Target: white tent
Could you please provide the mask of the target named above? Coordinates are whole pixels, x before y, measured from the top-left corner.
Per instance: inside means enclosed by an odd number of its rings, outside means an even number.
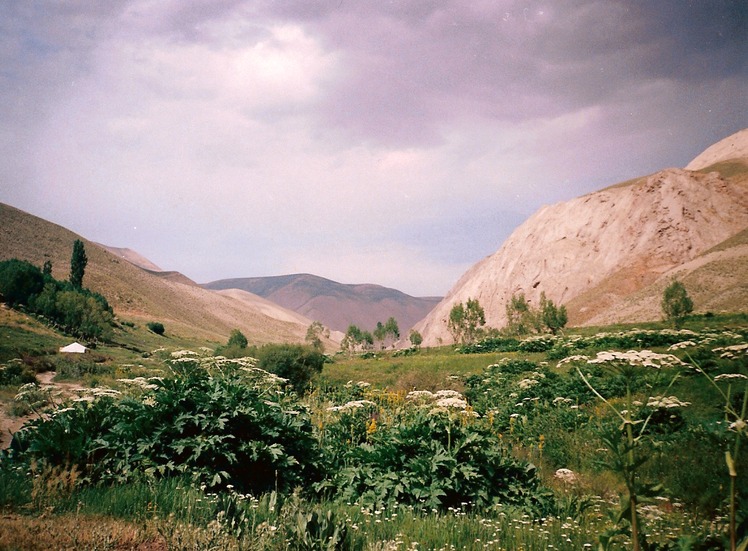
[[[78,342],[74,342],[66,346],[60,348],[59,351],[65,353],[84,353],[88,352],[88,348]]]

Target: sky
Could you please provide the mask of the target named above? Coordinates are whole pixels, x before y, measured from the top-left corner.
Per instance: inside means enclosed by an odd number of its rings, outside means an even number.
[[[310,273],[345,283],[377,283],[417,296],[444,295],[470,266],[498,249],[511,232],[539,208],[668,167],[682,167],[712,143],[748,126],[748,3],[744,0],[253,0],[95,0],[43,1],[0,0],[0,200],[106,245],[131,248],[166,270],[177,270],[200,283],[226,278]]]

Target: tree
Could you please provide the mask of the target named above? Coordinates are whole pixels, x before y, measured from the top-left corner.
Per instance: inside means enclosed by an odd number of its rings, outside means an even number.
[[[74,335],[89,339],[101,339],[106,340],[111,337],[111,325],[114,317],[94,296],[85,294],[75,290],[63,290],[57,292],[55,299],[55,306],[57,313],[56,321],[61,324],[65,331]]]
[[[532,332],[540,332],[542,328],[541,314],[538,310],[533,309],[523,293],[519,293],[512,296],[506,307],[507,325],[506,329],[507,333],[514,335],[525,335]]]
[[[6,261],[0,262],[0,293],[7,304],[12,307],[18,305],[27,305],[33,296],[40,293],[44,286],[44,277],[42,272],[39,268],[28,262],[16,259],[11,259]]]
[[[462,342],[463,336],[465,312],[465,308],[462,302],[454,305],[450,311],[448,322],[448,329],[452,335],[454,343]]]
[[[386,333],[385,326],[379,320],[373,333],[373,337],[375,341],[382,343],[381,348],[384,349],[384,344],[383,342],[386,338]]]
[[[301,393],[308,388],[309,383],[314,375],[322,371],[325,360],[325,355],[309,346],[286,344],[268,344],[259,349],[258,354],[259,358],[258,367],[286,379],[297,393]]]
[[[465,309],[465,337],[467,342],[473,342],[478,335],[480,328],[485,325],[485,315],[484,310],[477,299],[472,299],[468,298]]]
[[[355,325],[350,325],[341,343],[341,349],[351,353],[360,347],[365,350],[373,347],[374,342],[374,338],[371,332],[367,331],[363,331]]]
[[[238,329],[233,329],[230,334],[227,344],[228,347],[236,347],[242,349],[247,349],[248,341],[245,335]]]
[[[469,298],[465,304],[460,303],[453,306],[449,316],[448,327],[453,336],[455,342],[468,343],[473,342],[478,335],[480,329],[485,323],[485,313],[478,300]]]
[[[409,336],[409,340],[410,340],[412,346],[417,348],[421,345],[423,341],[423,337],[422,336],[417,330],[411,329]]]
[[[83,286],[83,279],[87,262],[87,258],[84,245],[81,240],[75,240],[71,260],[70,281],[74,288],[81,289]]]
[[[540,298],[540,313],[543,323],[551,332],[554,335],[565,326],[568,320],[567,312],[565,306],[558,307],[550,300],[548,299],[543,291]]]
[[[330,334],[329,329],[325,328],[322,323],[318,321],[314,321],[308,328],[305,338],[306,342],[315,349],[321,352],[324,351],[324,345],[321,337],[329,338]]]
[[[348,328],[341,342],[341,349],[349,352],[349,354],[353,352],[356,348],[361,340],[362,336],[362,331],[357,326],[352,324]]]
[[[683,318],[693,311],[693,302],[689,296],[684,285],[677,280],[673,280],[671,284],[664,291],[661,305],[666,320],[671,321],[675,327],[679,327],[682,322]]]
[[[389,317],[384,326],[385,332],[385,336],[391,336],[394,341],[400,338],[400,333],[397,321],[394,317]]]
[[[383,325],[382,322],[377,322],[377,326],[373,333],[373,338],[375,341],[382,342],[382,348],[384,348],[384,343],[390,336],[393,342],[400,338],[400,333],[397,321],[394,317],[390,317]]]
[[[47,278],[52,276],[52,263],[49,259],[44,262],[43,269],[43,275]]]

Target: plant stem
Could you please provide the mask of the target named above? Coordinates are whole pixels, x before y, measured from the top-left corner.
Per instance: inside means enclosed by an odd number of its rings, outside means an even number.
[[[634,467],[635,461],[633,427],[631,419],[631,411],[632,403],[630,387],[627,381],[627,410],[626,414],[627,420],[626,425],[626,429],[628,444],[628,467],[630,470],[629,491],[629,495],[631,514],[631,531],[634,551],[640,551],[637,514],[636,475]]]

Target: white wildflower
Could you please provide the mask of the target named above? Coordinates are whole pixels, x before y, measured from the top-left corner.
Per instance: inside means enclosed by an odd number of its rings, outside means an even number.
[[[671,345],[668,349],[668,351],[674,351],[696,346],[696,342],[689,340],[685,341],[684,341]]]
[[[742,374],[736,373],[731,373],[727,374],[723,374],[717,375],[713,380],[717,382],[720,381],[729,380],[727,381],[734,380],[748,379],[748,376]]]
[[[452,397],[457,398],[461,398],[462,396],[460,393],[454,390],[440,390],[435,393],[435,397],[438,398],[450,398]]]
[[[137,377],[132,379],[117,379],[118,382],[128,385],[137,386],[145,390],[152,390],[157,388],[157,385],[150,383],[143,377]]]
[[[657,369],[664,367],[679,365],[686,365],[680,359],[671,354],[661,354],[653,352],[649,350],[641,350],[639,351],[631,350],[626,352],[614,351],[608,351],[598,352],[596,358],[590,359],[586,363],[591,364],[620,363],[626,363],[633,366],[651,367]]]
[[[680,399],[674,396],[665,397],[663,396],[654,396],[649,398],[647,403],[647,407],[659,408],[668,409],[679,407],[685,407],[690,405],[690,402],[681,401]]]
[[[574,355],[566,357],[558,362],[556,368],[560,367],[565,364],[580,361],[588,361],[589,357],[585,355]]]
[[[433,400],[435,396],[432,392],[425,390],[416,390],[409,392],[406,396],[406,400],[412,401],[423,402],[429,402]]]
[[[327,407],[328,411],[347,411],[355,409],[363,408],[369,406],[376,406],[376,404],[369,400],[357,400],[355,401],[350,401],[340,406]]]
[[[748,425],[745,420],[741,419],[739,419],[734,422],[730,424],[728,428],[731,430],[741,433],[745,430]]]
[[[177,359],[179,359],[189,357],[196,357],[199,355],[195,352],[190,350],[179,350],[171,353],[171,357]]]
[[[733,353],[748,353],[748,342],[739,344],[721,347],[715,348],[712,351],[716,353],[718,352]]]
[[[435,403],[437,407],[464,409],[468,406],[467,402],[464,399],[456,397],[448,397],[444,398],[438,399]]]

